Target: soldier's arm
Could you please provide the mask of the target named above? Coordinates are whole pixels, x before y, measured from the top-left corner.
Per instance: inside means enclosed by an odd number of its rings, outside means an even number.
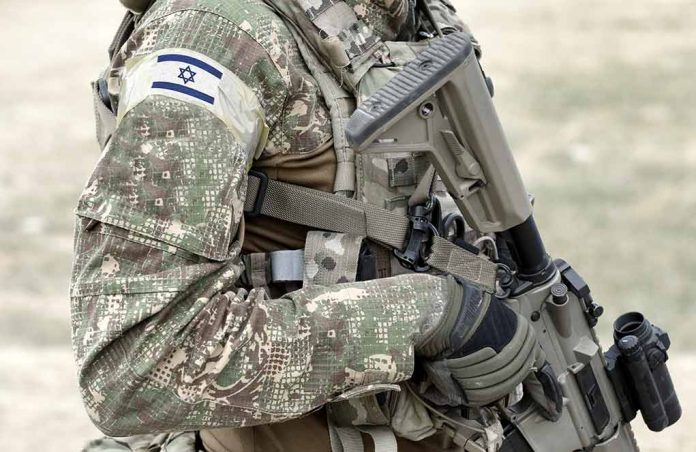
[[[424,274],[368,282],[304,289],[272,301],[261,291],[245,292],[234,287],[242,269],[235,235],[243,214],[247,170],[263,137],[263,122],[272,124],[285,91],[277,64],[245,31],[216,14],[197,12],[169,13],[139,29],[128,47],[117,129],[92,174],[79,201],[71,293],[74,348],[79,366],[79,384],[90,417],[106,433],[113,436],[213,427],[253,425],[299,417],[346,392],[368,384],[399,382],[411,376],[414,360],[413,344],[429,323],[437,323],[448,295],[444,279]],[[219,111],[181,93],[151,90],[155,82],[163,81],[159,64],[173,59],[162,55],[182,55],[201,60],[190,69],[198,74],[202,60],[224,75],[228,100]],[[192,77],[182,63],[183,77]]]

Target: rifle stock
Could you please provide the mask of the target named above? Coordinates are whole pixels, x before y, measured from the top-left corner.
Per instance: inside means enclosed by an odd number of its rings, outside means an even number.
[[[349,141],[357,148],[371,153],[408,152],[427,152],[436,169],[469,225],[482,232],[502,232],[522,223],[532,214],[531,204],[486,86],[470,41],[464,33],[456,33],[437,41],[425,50],[396,77],[362,104],[351,118],[347,131]]]

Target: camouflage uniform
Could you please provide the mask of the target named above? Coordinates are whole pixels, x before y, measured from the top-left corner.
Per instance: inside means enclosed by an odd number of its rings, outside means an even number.
[[[438,321],[448,296],[444,278],[425,274],[406,274],[372,281],[308,287],[271,299],[265,290],[241,288],[242,252],[302,247],[306,229],[262,219],[242,222],[248,168],[262,168],[270,177],[327,191],[331,189],[335,167],[330,116],[315,79],[309,71],[286,24],[260,0],[159,0],[152,6],[112,62],[109,73],[109,97],[118,114],[117,126],[78,202],[71,295],[74,351],[78,362],[80,387],[90,419],[108,436],[261,425],[299,418],[333,401],[408,380],[414,369],[414,342]],[[404,158],[384,159],[377,162],[358,162],[359,194],[364,201],[401,208],[392,198],[403,198],[417,181],[418,163]],[[152,73],[173,53],[202,61],[221,79],[214,108],[185,93],[151,89]],[[411,2],[353,1],[348,2],[360,18],[385,39],[392,39],[413,20]],[[187,71],[183,63],[178,77],[201,77],[198,70]],[[315,262],[314,274],[327,273],[320,266],[325,259]]]

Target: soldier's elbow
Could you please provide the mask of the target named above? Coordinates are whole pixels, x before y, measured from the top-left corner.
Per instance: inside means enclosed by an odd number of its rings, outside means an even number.
[[[140,433],[132,431],[128,426],[122,425],[122,420],[116,416],[112,416],[101,413],[96,416],[92,414],[89,415],[94,426],[106,436],[111,437],[126,437],[135,435]]]
[[[136,407],[141,406],[142,402],[138,400],[134,382],[127,379],[115,372],[110,374],[101,372],[94,375],[84,374],[80,380],[80,387],[83,403],[89,418],[96,427],[107,436],[116,437],[121,437],[147,433],[155,433],[150,426],[144,425]]]
[[[124,421],[125,418],[113,412],[103,409],[101,403],[95,403],[92,401],[84,400],[85,406],[88,407],[87,412],[90,419],[94,426],[105,435],[111,437],[123,437],[136,435],[140,432],[133,431],[132,426]]]

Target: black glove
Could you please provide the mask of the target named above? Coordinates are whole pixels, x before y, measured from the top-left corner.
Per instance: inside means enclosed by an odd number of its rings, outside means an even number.
[[[562,409],[562,397],[555,374],[546,361],[544,353],[537,341],[535,331],[527,321],[508,307],[503,302],[472,285],[448,277],[450,301],[443,314],[440,323],[416,344],[416,351],[420,358],[418,362],[427,376],[427,381],[431,387],[424,395],[433,402],[440,405],[477,407],[491,404],[510,395],[521,382],[539,406],[544,416],[553,421],[559,419]]]

